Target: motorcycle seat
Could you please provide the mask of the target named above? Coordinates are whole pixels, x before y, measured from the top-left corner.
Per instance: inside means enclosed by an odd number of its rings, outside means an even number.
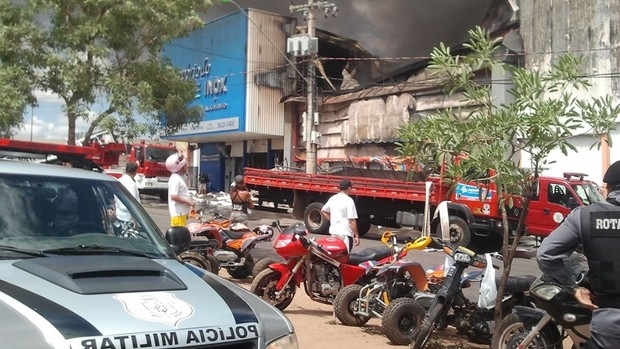
[[[535,280],[537,276],[529,275],[520,275],[518,276],[509,276],[507,280],[506,287],[506,292],[511,293],[519,293],[523,292],[528,291],[531,285]],[[500,281],[500,278],[496,278],[496,285],[499,285]]]
[[[221,232],[222,238],[225,242],[227,239],[225,238],[238,239],[239,239],[249,232],[248,230],[242,230],[238,231],[234,230],[222,230]]]
[[[378,261],[391,255],[391,252],[389,248],[385,246],[378,247],[366,248],[361,251],[357,252],[353,252],[349,254],[349,258],[347,264],[353,265],[357,265],[363,262],[374,260],[374,261]]]
[[[210,247],[213,248],[217,248],[217,241],[203,236],[192,236],[191,239],[190,246],[190,250],[192,250],[196,248],[206,248]]]

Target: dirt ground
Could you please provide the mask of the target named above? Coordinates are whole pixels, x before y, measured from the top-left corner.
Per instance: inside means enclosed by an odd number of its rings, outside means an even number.
[[[407,346],[400,346],[394,345],[381,333],[381,320],[376,318],[371,319],[364,327],[351,327],[342,325],[334,316],[332,306],[311,301],[309,297],[302,290],[298,290],[292,303],[284,312],[294,325],[296,330],[300,349],[307,349],[311,348],[322,349],[334,348],[345,349],[351,348],[360,349],[397,348],[407,348]],[[454,330],[449,329],[433,334],[429,343],[434,343],[435,345],[427,345],[427,348],[450,348],[454,349],[473,348],[488,348],[488,345],[478,345],[468,342],[466,337],[456,335]],[[225,270],[221,270],[219,274],[231,281],[247,289],[251,286],[251,279],[243,280],[237,280],[229,277]]]

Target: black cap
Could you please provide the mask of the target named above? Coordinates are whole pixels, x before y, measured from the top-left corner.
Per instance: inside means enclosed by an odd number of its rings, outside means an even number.
[[[620,161],[617,161],[610,165],[605,174],[603,178],[603,182],[607,184],[612,185],[620,184]]]
[[[340,190],[344,190],[348,189],[352,187],[352,184],[350,180],[346,179],[342,179],[339,184],[339,186]]]

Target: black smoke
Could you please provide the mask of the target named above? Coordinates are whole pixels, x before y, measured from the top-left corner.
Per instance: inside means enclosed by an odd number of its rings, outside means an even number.
[[[491,0],[331,0],[340,9],[337,17],[324,18],[323,14],[317,13],[317,28],[323,29],[338,35],[356,40],[376,57],[427,57],[433,48],[443,41],[448,46],[458,45],[468,40],[467,31],[480,23],[491,4]],[[301,15],[289,11],[290,2],[282,0],[235,0],[241,8],[253,8],[297,18],[299,26],[305,23]],[[203,18],[208,21],[239,10],[234,4],[214,0],[214,6],[210,8]],[[308,3],[303,0],[298,0],[293,3],[299,5]]]

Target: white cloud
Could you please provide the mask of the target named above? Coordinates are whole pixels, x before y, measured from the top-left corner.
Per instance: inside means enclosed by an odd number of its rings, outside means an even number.
[[[57,142],[62,141],[66,142],[68,138],[68,121],[66,115],[62,114],[58,115],[55,122],[44,120],[38,115],[35,108],[35,114],[32,119],[28,116],[26,116],[21,128],[16,131],[14,139],[30,140],[32,137],[32,141],[45,140],[53,141]],[[84,132],[88,129],[89,125],[87,121],[80,119],[76,121],[76,132]]]

